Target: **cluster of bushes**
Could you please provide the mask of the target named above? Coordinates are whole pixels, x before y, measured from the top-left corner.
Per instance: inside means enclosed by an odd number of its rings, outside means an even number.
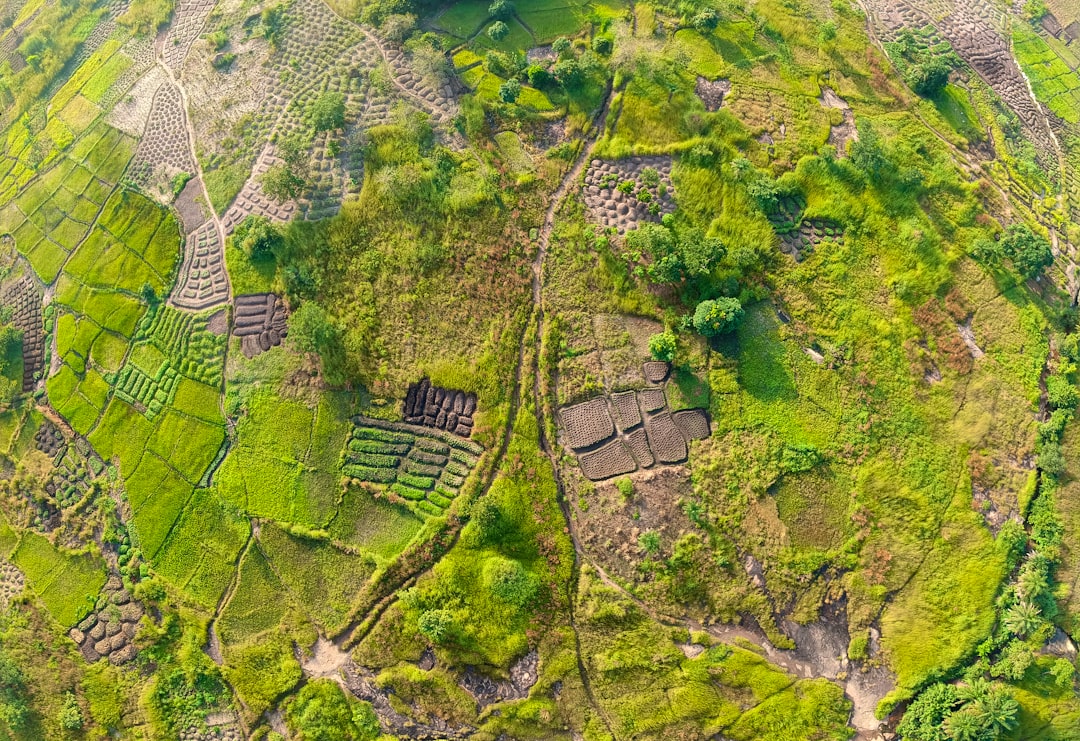
[[[952,71],[960,67],[962,62],[952,49],[933,48],[928,45],[925,40],[910,29],[903,29],[897,40],[886,44],[886,49],[904,80],[915,93],[922,97],[933,98],[940,94],[947,84]]]

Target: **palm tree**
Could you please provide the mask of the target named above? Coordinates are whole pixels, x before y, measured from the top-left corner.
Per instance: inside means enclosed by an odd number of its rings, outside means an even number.
[[[974,703],[975,712],[982,722],[985,728],[993,733],[995,737],[1012,730],[1018,725],[1017,715],[1019,708],[1018,703],[1004,687],[999,686],[994,688],[981,699]]]
[[[1010,632],[1018,636],[1028,635],[1036,630],[1042,622],[1041,612],[1038,606],[1030,602],[1022,601],[1008,609],[1003,620],[1004,627]]]
[[[952,741],[980,741],[986,728],[980,717],[969,707],[952,714],[944,720],[944,729]]]

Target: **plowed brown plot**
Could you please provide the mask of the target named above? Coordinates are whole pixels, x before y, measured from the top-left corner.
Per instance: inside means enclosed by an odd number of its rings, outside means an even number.
[[[668,375],[670,368],[670,364],[662,361],[649,361],[643,364],[643,372],[647,381],[652,384],[659,384],[664,382]]]
[[[104,585],[98,604],[102,606],[69,631],[69,635],[78,646],[85,660],[92,663],[106,656],[113,665],[125,663],[135,658],[137,651],[133,641],[144,613],[142,606],[124,589],[119,578],[113,575]]]
[[[641,468],[648,468],[655,464],[655,459],[649,448],[645,430],[643,427],[635,430],[626,436],[626,442]]]
[[[611,397],[612,403],[616,413],[619,428],[623,431],[629,430],[640,424],[642,420],[635,392],[630,391],[613,394]]]
[[[560,414],[570,447],[574,449],[587,448],[612,436],[615,430],[608,408],[606,399],[601,397],[563,409]]]
[[[235,312],[233,324],[233,335],[241,338],[243,354],[250,358],[281,344],[282,340],[287,334],[287,310],[282,299],[273,293],[241,295],[235,298]]]
[[[407,423],[421,425],[447,431],[467,438],[471,436],[473,425],[473,416],[476,410],[477,399],[475,394],[434,386],[426,378],[410,386],[404,404],[404,416]]]
[[[622,440],[615,439],[596,450],[582,455],[579,460],[583,474],[590,479],[596,481],[632,472],[637,469],[637,464]]]
[[[710,433],[708,420],[706,414],[701,410],[693,409],[676,412],[672,415],[676,426],[687,440],[695,440],[704,439],[708,437]]]
[[[687,458],[687,446],[686,442],[670,414],[665,413],[651,418],[646,423],[646,431],[649,443],[649,447],[659,462],[664,463],[679,463]]]
[[[639,392],[640,400],[642,408],[647,412],[655,412],[664,409],[667,403],[663,389],[657,388],[648,388]]]
[[[41,306],[42,298],[35,282],[30,277],[24,277],[8,287],[0,297],[0,304],[13,310],[12,320],[14,325],[23,335],[22,353],[23,359],[23,368],[22,391],[27,392],[32,391],[43,366],[44,350],[44,337]]]

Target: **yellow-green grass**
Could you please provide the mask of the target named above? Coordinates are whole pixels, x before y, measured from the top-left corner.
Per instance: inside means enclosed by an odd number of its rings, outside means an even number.
[[[1017,59],[1031,82],[1036,97],[1048,106],[1052,112],[1067,122],[1074,124],[1080,122],[1080,75],[1068,66],[1045,41],[1024,24],[1015,24],[1013,31],[1014,47]]]
[[[58,114],[59,118],[67,125],[74,135],[79,135],[91,125],[101,113],[101,108],[93,102],[81,95],[76,95]]]
[[[236,560],[250,533],[250,523],[225,506],[212,490],[197,489],[154,561],[155,572],[206,610],[214,610],[235,574]]]
[[[488,19],[488,9],[489,3],[485,0],[463,0],[452,5],[437,18],[434,23],[437,27],[461,39],[467,38],[479,30],[481,25]]]
[[[486,26],[483,32],[475,38],[470,47],[478,54],[483,54],[489,50],[496,50],[504,52],[523,52],[534,46],[535,42],[531,34],[516,19],[510,18],[503,22],[508,27],[508,33],[503,38],[496,40],[489,36],[488,31],[492,26]]]
[[[122,476],[128,477],[137,469],[147,444],[154,431],[154,426],[145,416],[128,403],[114,396],[109,403],[100,421],[88,437],[97,452],[106,460],[116,460]]]
[[[280,625],[291,602],[283,587],[258,547],[249,548],[240,564],[237,585],[222,613],[217,625],[220,638],[226,646],[243,643]]]
[[[362,489],[351,488],[344,493],[336,516],[328,526],[328,530],[334,539],[361,549],[371,554],[383,563],[390,561],[402,552],[421,530],[423,523],[419,518],[407,509],[391,504],[384,499],[375,499],[370,492]]]
[[[96,596],[106,580],[105,562],[98,556],[89,553],[77,554],[59,549],[42,536],[32,531],[23,535],[17,548],[12,555],[12,560],[23,572],[30,587],[56,621],[66,628],[73,625],[92,609]]]
[[[83,87],[81,92],[84,97],[94,103],[101,103],[105,96],[123,73],[133,65],[133,60],[122,52],[111,56],[105,64],[100,67],[86,83]]]
[[[54,96],[50,104],[50,109],[54,112],[63,108],[73,98],[78,94],[91,78],[101,70],[107,61],[119,50],[121,43],[115,39],[109,39],[86,60],[74,73],[68,81]]]
[[[321,629],[324,635],[335,635],[346,627],[354,599],[375,570],[376,563],[370,556],[349,554],[335,547],[328,542],[294,537],[271,523],[261,527],[259,538],[260,548],[274,572],[280,577],[284,586],[293,596],[295,601]]]

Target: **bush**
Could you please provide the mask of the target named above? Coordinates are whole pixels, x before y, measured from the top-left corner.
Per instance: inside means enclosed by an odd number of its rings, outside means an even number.
[[[1075,387],[1065,378],[1059,375],[1052,375],[1047,378],[1047,397],[1049,405],[1057,409],[1075,409],[1080,401],[1080,395]]]
[[[712,31],[718,26],[720,19],[718,12],[712,8],[706,8],[694,16],[690,24],[699,32],[706,33]]]
[[[326,131],[343,127],[345,122],[345,98],[342,93],[329,91],[322,94],[313,104],[309,116],[316,132]]]
[[[380,729],[377,717],[368,703],[359,701],[342,691],[336,682],[329,679],[315,679],[304,686],[295,697],[285,703],[285,712],[287,723],[297,738],[309,741],[372,741],[380,736]]]
[[[423,612],[418,619],[418,628],[420,633],[434,644],[440,644],[449,639],[454,631],[455,625],[453,614],[449,610],[443,609],[434,609]]]
[[[584,74],[580,64],[575,59],[563,59],[556,64],[553,71],[556,78],[567,90],[576,90],[583,82]]]
[[[304,180],[284,164],[279,163],[272,166],[263,174],[261,181],[263,192],[270,198],[280,204],[297,197],[301,194],[306,184]]]
[[[649,350],[652,357],[656,360],[669,362],[673,361],[676,351],[676,336],[670,331],[665,331],[651,336],[649,340]]]
[[[517,80],[512,78],[503,83],[500,87],[498,93],[501,100],[507,103],[515,103],[519,96],[521,91],[521,85]]]
[[[703,301],[698,304],[693,316],[693,325],[698,332],[707,337],[715,337],[730,332],[735,329],[742,318],[744,313],[741,304],[737,298],[722,297],[717,299]]]
[[[488,6],[488,12],[491,17],[500,20],[505,20],[511,17],[515,10],[513,4],[507,0],[495,0]]]
[[[1025,279],[1035,278],[1054,261],[1050,243],[1046,238],[1033,232],[1026,224],[1014,224],[1007,229],[1000,242],[1001,252],[1010,259],[1017,270]]]
[[[236,229],[233,236],[234,241],[251,259],[258,259],[272,256],[275,248],[282,244],[282,236],[280,232],[267,217],[252,214],[246,217]]]
[[[82,712],[76,698],[73,693],[69,692],[65,694],[63,703],[59,712],[58,720],[61,727],[66,730],[71,731],[75,731],[81,729],[83,725],[83,719]]]
[[[492,557],[484,566],[484,579],[492,593],[499,599],[508,604],[521,608],[528,606],[536,597],[539,584],[536,576],[527,571],[519,561],[500,557]]]
[[[487,33],[492,40],[499,41],[506,37],[509,33],[509,27],[502,21],[494,21],[488,29]]]
[[[544,67],[538,64],[534,64],[527,67],[526,74],[530,85],[536,88],[542,87],[550,83],[552,79],[551,73]]]

